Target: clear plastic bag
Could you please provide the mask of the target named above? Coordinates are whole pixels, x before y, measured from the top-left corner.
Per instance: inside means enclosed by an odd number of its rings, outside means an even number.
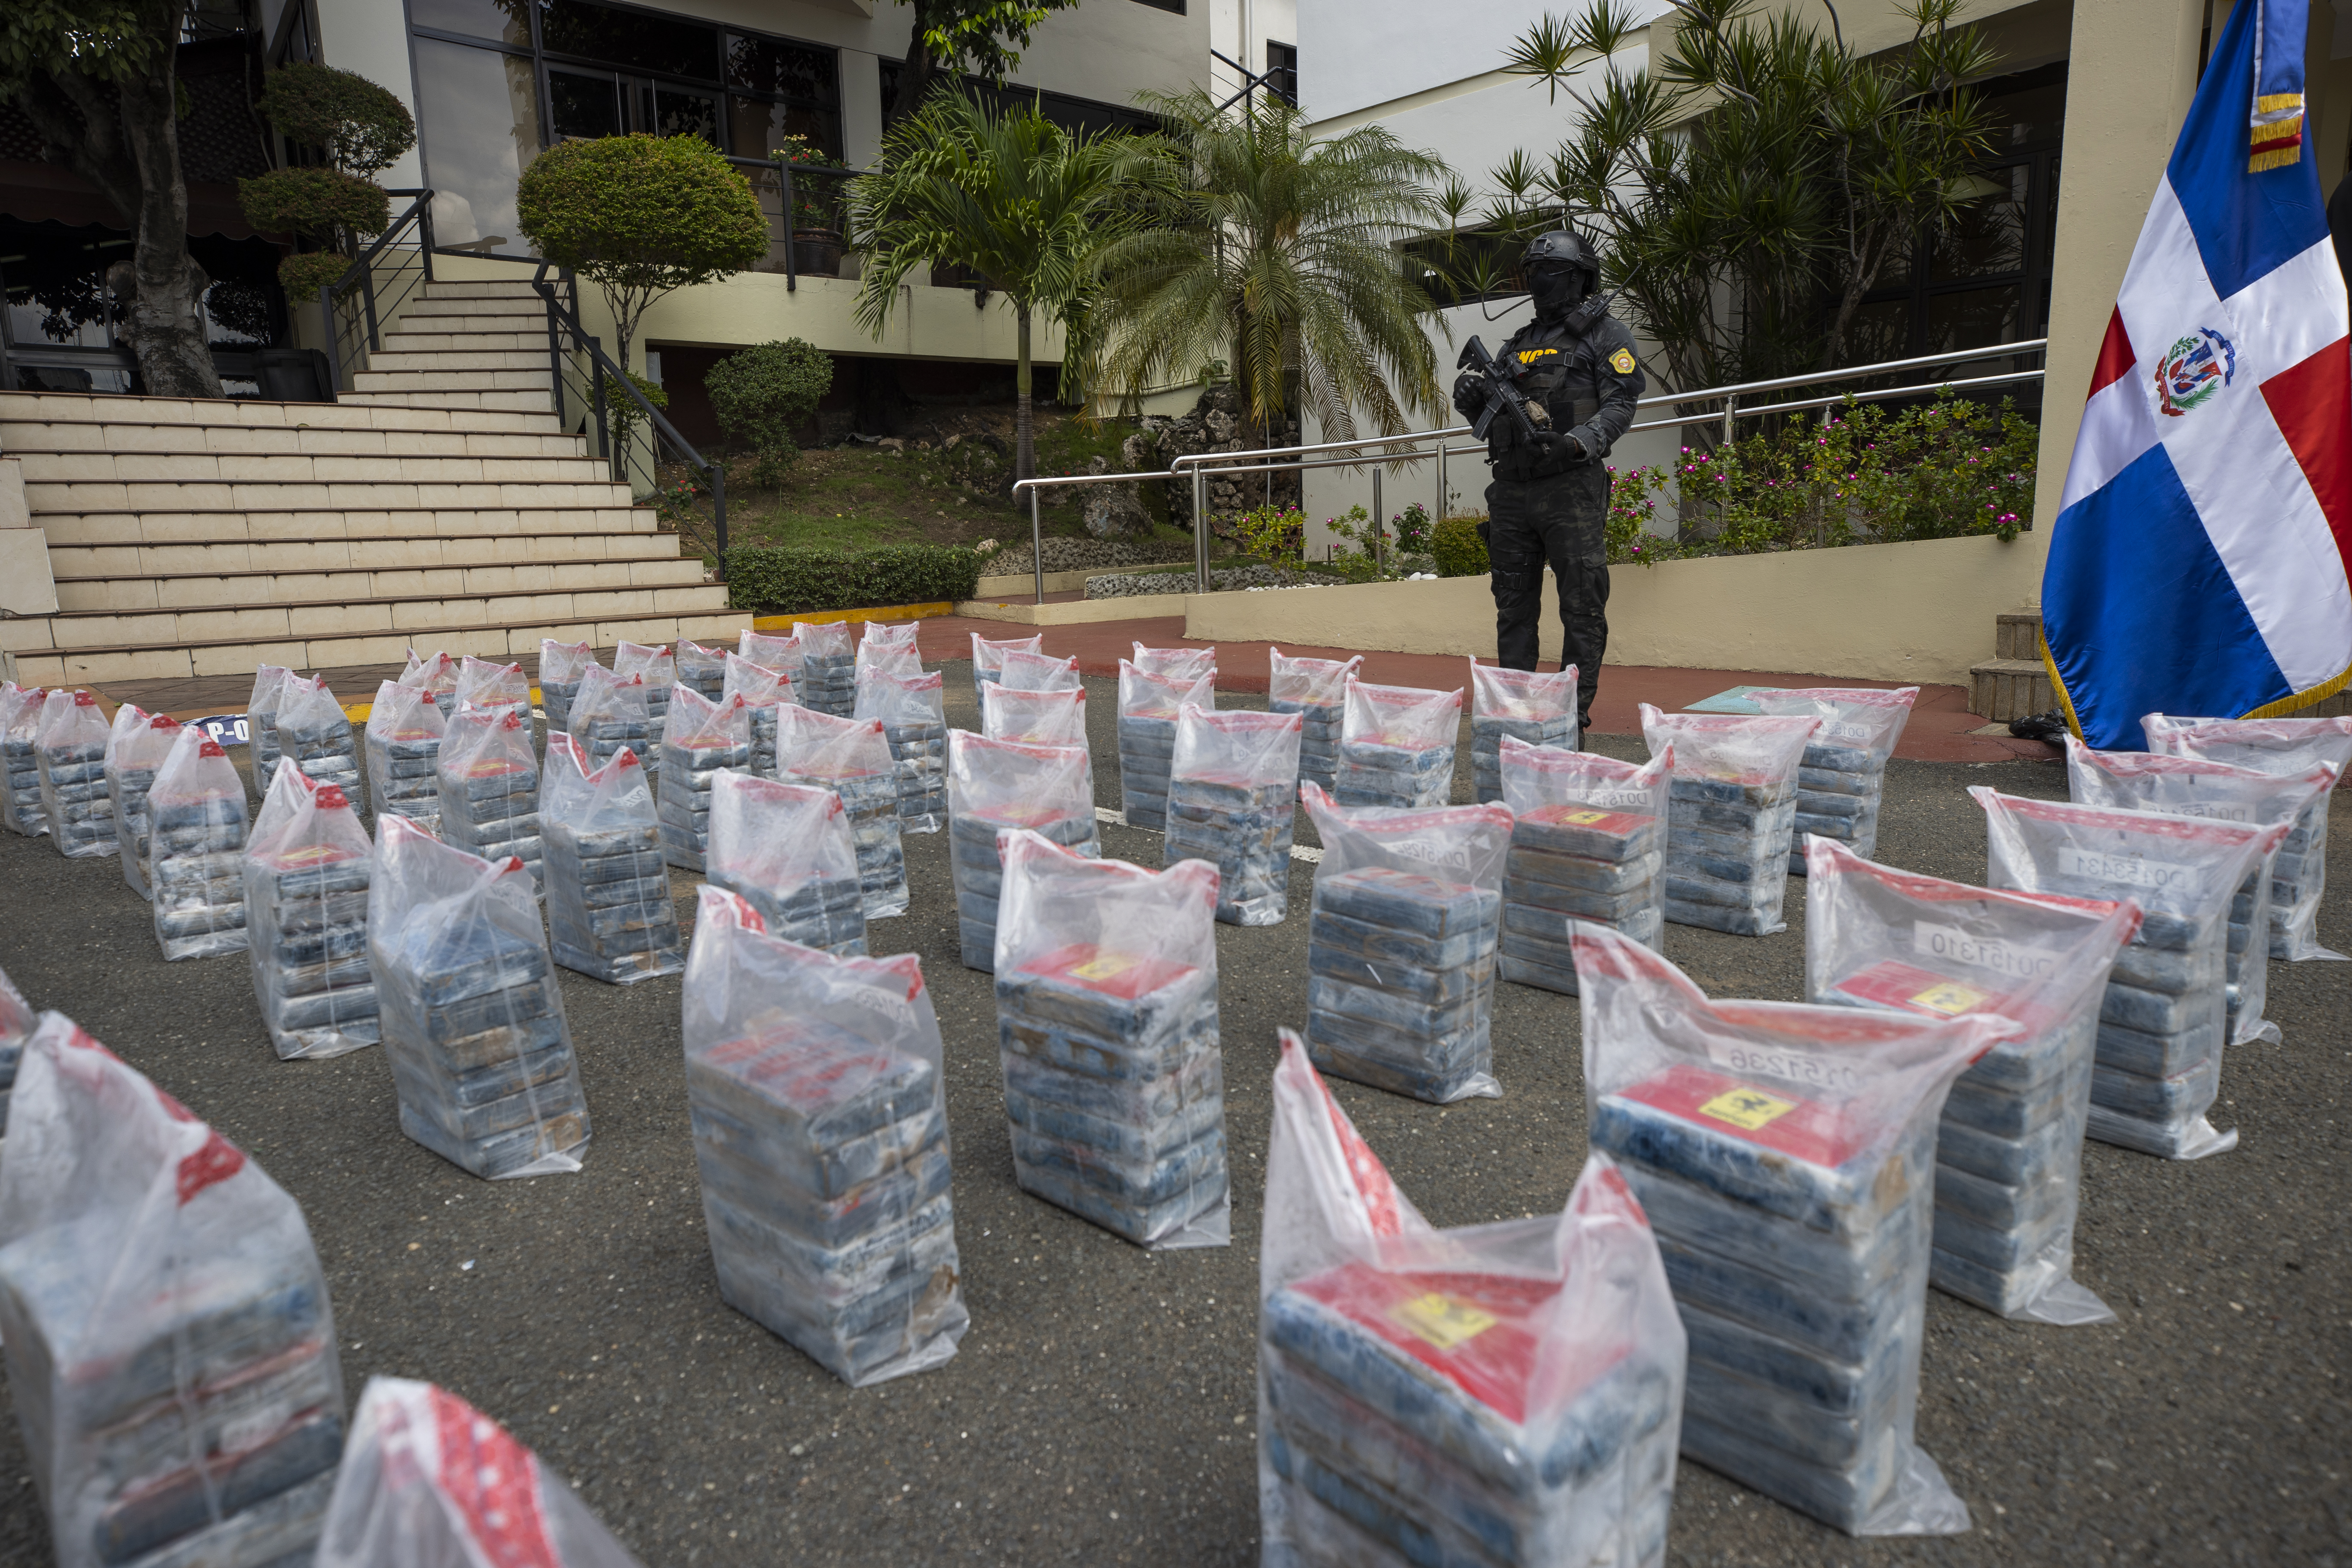
[[[934,833],[943,829],[946,822],[946,730],[943,676],[938,672],[910,673],[869,665],[859,672],[856,718],[881,721],[897,772],[898,806],[902,832]]]
[[[1286,917],[1297,793],[1297,752],[1303,720],[1300,715],[1240,710],[1215,713],[1188,702],[1180,711],[1171,768],[1163,865],[1171,867],[1191,857],[1216,867],[1215,919],[1244,927],[1278,925]]]
[[[721,648],[705,647],[680,637],[674,647],[675,684],[692,689],[710,702],[719,702],[723,695],[727,652]]]
[[[623,677],[635,676],[642,678],[648,729],[643,745],[629,742],[656,785],[660,770],[659,755],[666,731],[666,721],[671,689],[676,683],[676,660],[671,648],[644,646],[624,641],[617,645],[614,663],[614,674]]]
[[[568,733],[570,706],[578,690],[584,670],[597,662],[593,646],[585,642],[564,644],[551,638],[541,639],[538,679],[541,709],[549,734]]]
[[[299,770],[316,782],[341,786],[354,802],[362,799],[362,781],[355,731],[344,710],[323,679],[309,679],[290,676],[283,682],[277,721],[280,755],[295,760]]]
[[[1303,716],[1300,782],[1313,782],[1328,791],[1335,787],[1347,684],[1362,666],[1361,654],[1342,661],[1286,656],[1270,647],[1269,710],[1278,713],[1297,712]]]
[[[786,676],[797,681],[802,668],[801,647],[796,636],[775,637],[746,628],[739,632],[738,656],[761,667]]]
[[[2115,962],[2102,1001],[2086,1130],[2092,1139],[2176,1160],[2201,1159],[2236,1147],[2238,1131],[2217,1132],[2206,1115],[2217,1097],[2226,1027],[2226,947],[2233,909],[2248,876],[2284,839],[2286,826],[2264,828],[2144,812],[2018,798],[1978,785],[1969,791],[1987,814],[1989,884],[1997,889],[2084,899],[2133,900],[2143,912],[2140,928]]]
[[[1006,652],[1001,660],[999,684],[1015,689],[1048,691],[1077,689],[1083,684],[1076,658],[1055,658],[1040,653],[1016,649]]]
[[[28,1044],[37,1022],[37,1015],[4,970],[0,972],[0,1134],[5,1134],[11,1096],[25,1047]]]
[[[961,1290],[950,1190],[951,1150],[944,1102],[942,1038],[917,957],[839,957],[772,935],[750,903],[715,887],[702,888],[684,988],[684,1039],[688,1101],[707,1227],[722,1299],[856,1388],[935,1368],[952,1358],[970,1321]]]
[[[115,730],[105,767],[125,882],[144,900],[152,897],[152,844],[148,798],[159,768],[170,752],[180,722],[162,714],[148,715],[127,702],[118,710]],[[124,713],[138,714],[137,721],[126,731],[121,722]]]
[[[1401,808],[1341,806],[1311,784],[1299,791],[1323,846],[1313,885],[1308,952],[1308,1047],[1319,1070],[1437,1104],[1502,1094],[1492,1070],[1491,1020],[1504,871],[1514,823],[1502,805]]]
[[[509,708],[482,710],[460,708],[449,725],[435,765],[440,797],[440,838],[448,845],[493,860],[511,856],[523,860],[535,886],[541,877],[543,850],[539,802],[541,771],[527,718]],[[385,819],[377,817],[379,834]]]
[[[1507,736],[1533,745],[1576,750],[1580,739],[1576,721],[1578,668],[1573,664],[1554,674],[1478,665],[1475,658],[1469,661],[1472,710],[1474,798],[1482,805],[1503,799],[1500,763],[1501,741]]]
[[[903,676],[919,676],[922,672],[918,638],[920,621],[895,625],[866,621],[856,650],[855,672],[861,676],[869,669],[885,670]]]
[[[2263,826],[2284,825],[2293,829],[2334,788],[2337,769],[2325,763],[2299,773],[2276,773],[2191,758],[2095,751],[2070,733],[2065,738],[2071,800],[2083,805],[2141,810]],[[2231,907],[2225,979],[2230,1044],[2280,1041],[2279,1026],[2264,1018],[2273,901],[2280,848],[2272,851],[2250,871]]]
[[[1128,826],[1159,830],[1166,827],[1168,789],[1179,712],[1188,704],[1208,710],[1214,709],[1213,670],[1188,676],[1163,676],[1148,673],[1129,660],[1119,661],[1118,740],[1123,818]]]
[[[485,710],[496,708],[518,709],[527,721],[531,716],[530,684],[520,663],[505,663],[485,660],[468,655],[460,659],[453,712],[470,707]]]
[[[286,668],[265,664],[257,667],[247,710],[247,731],[257,789],[267,788],[266,781],[274,775],[280,750],[275,722],[285,682],[294,678]],[[403,684],[422,685],[424,677],[418,675],[417,657],[412,648],[408,653],[409,667],[403,678]]]
[[[488,860],[439,841],[402,817],[386,817],[380,826],[369,897],[368,939],[387,1057],[392,1066],[402,1131],[414,1141],[478,1176],[494,1179],[578,1171],[591,1135],[588,1111],[531,881],[520,859]]]
[[[1003,878],[994,968],[1000,1055],[1015,1174],[1021,1188],[1139,1245],[1160,1249],[1221,1247],[1230,1243],[1230,1194],[1214,934],[1215,873],[1205,862],[1185,861],[1155,874],[1124,862],[1085,856],[1034,832],[1014,828],[1001,836]]]
[[[856,652],[846,620],[814,623],[795,621],[793,634],[801,654],[801,665],[794,676],[803,707],[830,716],[845,718],[853,714],[855,700]]]
[[[1528,744],[1507,734],[1498,748],[1503,802],[1514,816],[1511,846],[1504,867],[1502,925],[1496,963],[1501,979],[1571,995],[1577,989],[1570,928],[1579,920],[1604,925],[1654,949],[1662,944],[1665,888],[1664,871],[1673,747],[1639,766],[1595,753]]]
[[[866,917],[856,849],[846,808],[833,789],[788,784],[730,772],[714,781],[707,881],[740,897],[755,909],[770,935],[842,957],[866,955]]]
[[[1042,634],[1026,637],[993,640],[984,639],[977,633],[971,633],[975,703],[983,707],[985,689],[1000,681],[1003,657],[1010,652],[1039,653],[1042,648]]]
[[[1640,710],[1645,742],[1654,758],[1671,742],[1675,774],[1669,798],[1664,918],[1671,922],[1758,937],[1780,931],[1798,805],[1797,790],[1801,761],[1822,721],[1815,718],[1668,714],[1644,703]]]
[[[61,1015],[44,1013],[23,1056],[0,1156],[0,1328],[8,1379],[58,1568],[303,1563],[319,1533],[345,1438],[337,1342],[326,1283],[300,1207],[256,1162]]]
[[[909,899],[898,806],[897,772],[882,721],[838,718],[803,707],[780,708],[777,776],[781,782],[831,789],[839,798],[848,816],[868,921],[905,914]]]
[[[669,865],[689,871],[701,872],[709,842],[711,782],[720,770],[748,771],[752,760],[751,712],[740,698],[715,703],[682,682],[673,688],[658,795],[663,847]]]
[[[440,819],[440,795],[436,764],[448,725],[437,704],[425,691],[392,681],[381,682],[364,730],[370,801],[376,817],[398,814],[438,834]]]
[[[1931,1283],[1949,1294],[2011,1319],[2072,1326],[2115,1321],[2115,1313],[2072,1277],[2083,1146],[2100,1007],[2113,961],[2140,923],[2137,905],[1996,891],[1892,869],[1860,858],[1840,843],[1815,836],[1806,839],[1810,864],[1806,923],[1807,993],[1815,1003],[1892,1009],[1931,1017],[1987,1015],[2011,1019],[2021,1032],[1996,1045],[1957,1079],[1943,1108],[1937,1137]]]
[[[1190,681],[1204,677],[1213,678],[1216,670],[1216,650],[1213,646],[1202,648],[1180,647],[1169,648],[1151,648],[1134,640],[1132,664],[1144,674]]]
[[[5,795],[0,795],[0,825],[22,836],[36,837],[49,833],[46,805],[41,795],[37,736],[47,689],[0,681],[0,764],[5,764]]]
[[[988,689],[982,700],[982,733],[989,738],[1035,745],[1088,747],[1084,688],[1041,690],[1020,689],[1001,683]]]
[[[1505,1563],[1653,1568],[1664,1563],[1685,1380],[1686,1342],[1651,1228],[1612,1160],[1589,1155],[1562,1213],[1440,1231],[1402,1194],[1317,1074],[1298,1037],[1285,1029],[1274,1080],[1260,1272],[1258,1472],[1264,1561],[1332,1568]]]
[[[1410,808],[1443,806],[1451,797],[1463,690],[1441,691],[1370,684],[1350,676],[1344,689],[1342,728],[1332,796],[1341,805]]]
[[[1014,828],[1031,829],[1088,858],[1100,856],[1098,827],[1093,802],[1091,763],[1084,748],[1038,747],[992,740],[959,729],[949,735],[949,802],[951,879],[958,909],[961,957],[967,968],[993,971],[1003,867],[999,844],[1001,833]]]
[[[772,776],[774,771],[777,719],[775,710],[781,704],[797,704],[797,695],[790,676],[780,670],[759,665],[731,653],[727,656],[719,701],[740,697],[751,715],[751,771],[764,776]]]
[[[464,1400],[429,1383],[371,1376],[353,1415],[350,1438],[320,1535],[314,1568],[639,1568],[638,1563],[530,1449]]]
[[[454,713],[457,704],[457,685],[459,669],[457,661],[446,653],[437,651],[427,658],[410,647],[407,650],[406,662],[399,683],[423,690],[434,699],[445,718]]]
[[[1819,718],[1821,724],[1802,757],[1798,780],[1795,838],[1788,867],[1792,875],[1806,875],[1804,837],[1810,834],[1839,841],[1865,859],[1874,853],[1885,768],[1909,717],[1919,689],[1908,687],[1887,690],[1869,689],[1795,689],[1757,691],[1752,698],[1764,715]]]
[[[246,785],[223,747],[198,727],[181,727],[148,795],[153,893],[152,902],[153,929],[167,962],[241,952],[247,949],[247,912],[242,866],[248,820]]]
[[[248,951],[258,1009],[273,1047],[281,1059],[335,1057],[381,1042],[377,992],[368,953],[367,925],[373,846],[346,795],[338,786],[315,784],[293,766],[280,764],[252,826],[242,864],[250,942]]]
[[[592,766],[579,741],[559,733],[549,743],[540,798],[545,893],[552,956],[558,965],[620,985],[683,972],[684,953],[663,850],[663,826],[642,766],[626,748],[600,768]]]
[[[1690,1352],[1680,1445],[1685,1456],[1853,1535],[1954,1534],[1969,1529],[1968,1510],[1914,1439],[1930,1256],[1938,1120],[1954,1079],[2020,1026],[1982,1014],[1952,1018],[1790,1003],[1710,1000],[1664,956],[1612,931],[1580,922],[1572,937],[1579,973],[1591,1147],[1614,1158],[1656,1234]]]
[[[657,747],[646,680],[641,675],[622,676],[593,664],[583,671],[580,688],[572,699],[568,717],[568,732],[582,742],[593,766],[602,767],[625,747],[637,756],[641,764],[646,764],[649,787],[656,771],[648,763]]]
[[[2144,716],[2142,723],[2150,752],[2200,758],[2266,772],[2300,773],[2322,763],[2336,768],[2339,777],[2352,763],[2352,718],[2286,719],[2243,721],[2169,717],[2159,713]],[[2325,889],[2329,791],[2303,812],[2274,860],[2270,950],[2272,957],[2300,961],[2347,957],[2318,943],[2315,921]]]
[[[110,728],[93,692],[53,688],[46,694],[37,732],[37,752],[40,794],[54,843],[68,858],[101,858],[118,853],[113,804],[105,777],[105,761]]]

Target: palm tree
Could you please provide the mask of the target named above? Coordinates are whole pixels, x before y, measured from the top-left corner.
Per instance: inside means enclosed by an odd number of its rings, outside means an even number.
[[[1032,343],[1034,321],[1040,314],[1070,329],[1083,322],[1090,292],[1090,263],[1096,248],[1132,222],[1136,182],[1151,178],[1159,162],[1142,152],[1138,139],[1066,132],[1032,107],[994,110],[958,89],[937,93],[886,135],[880,172],[850,182],[848,205],[854,242],[865,254],[855,319],[878,339],[886,329],[906,273],[938,261],[968,268],[1007,299],[1017,321],[1016,479],[1034,476]]]
[[[1262,436],[1304,402],[1330,439],[1353,437],[1360,407],[1382,436],[1405,432],[1406,411],[1441,408],[1434,353],[1423,327],[1432,302],[1403,266],[1395,243],[1441,226],[1434,187],[1448,173],[1435,155],[1405,148],[1379,125],[1318,140],[1297,108],[1265,94],[1239,111],[1222,111],[1204,91],[1144,98],[1169,127],[1162,154],[1173,162],[1152,223],[1107,242],[1096,262],[1102,279],[1097,309],[1101,380],[1128,395],[1191,379],[1210,361],[1228,361],[1249,421]]]

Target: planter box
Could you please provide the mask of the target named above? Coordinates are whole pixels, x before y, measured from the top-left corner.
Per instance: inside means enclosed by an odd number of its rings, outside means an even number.
[[[1982,537],[1718,558],[1613,568],[1609,662],[1637,666],[1800,672],[1825,677],[1967,685],[1997,616],[2036,605],[2043,554],[2030,536],[2011,543]],[[1488,578],[1474,577],[1192,596],[1187,601],[1187,637],[1203,640],[1258,640],[1351,648],[1494,658],[1496,647],[1494,609]],[[1547,658],[1557,654],[1559,637],[1556,583],[1547,572],[1541,625]]]

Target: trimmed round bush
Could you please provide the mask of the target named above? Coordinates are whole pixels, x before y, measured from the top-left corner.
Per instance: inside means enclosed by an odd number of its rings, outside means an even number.
[[[1486,545],[1476,531],[1481,520],[1468,517],[1449,517],[1439,521],[1432,530],[1429,549],[1441,577],[1485,575],[1491,570]]]
[[[278,268],[278,277],[289,304],[306,303],[317,297],[322,288],[337,280],[352,266],[352,258],[338,252],[305,252],[280,257]]]
[[[835,368],[829,354],[797,338],[747,347],[718,362],[705,376],[705,387],[719,426],[733,439],[752,450],[758,459],[751,477],[755,482],[773,486],[799,456],[792,432],[811,416],[831,385]]]
[[[238,181],[239,204],[249,221],[261,230],[323,237],[338,231],[356,236],[380,234],[391,224],[389,197],[383,188],[364,178],[329,167],[289,167]]]
[[[291,140],[326,152],[336,169],[364,177],[390,166],[416,143],[415,125],[407,109],[393,92],[354,73],[319,64],[295,63],[271,72],[255,105],[270,124]]]

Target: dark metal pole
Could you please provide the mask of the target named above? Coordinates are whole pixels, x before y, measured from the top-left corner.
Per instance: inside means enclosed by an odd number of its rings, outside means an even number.
[[[368,337],[368,346],[370,353],[381,352],[381,347],[372,263],[362,257],[361,263],[361,284]]]
[[[326,352],[331,366],[331,393],[341,390],[341,372],[337,331],[333,306],[334,284],[321,285],[320,297],[322,324],[326,340]]]
[[[777,165],[781,177],[782,216],[783,225],[786,272],[788,291],[796,291],[797,276],[794,237],[794,185],[791,164],[779,159]]]
[[[712,489],[717,547],[717,580],[724,584],[727,572],[728,535],[723,461],[712,461],[708,470]]]

